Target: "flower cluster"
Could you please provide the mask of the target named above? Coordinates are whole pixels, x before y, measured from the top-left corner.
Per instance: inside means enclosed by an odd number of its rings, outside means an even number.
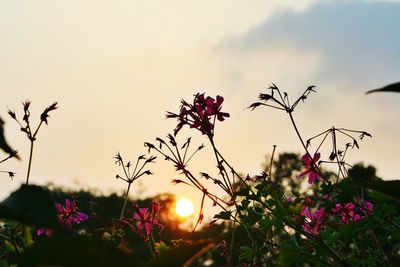
[[[85,221],[88,219],[88,215],[84,213],[76,211],[78,210],[74,201],[69,199],[65,199],[65,206],[62,205],[58,203],[55,204],[55,207],[58,214],[57,215],[58,222],[63,226],[70,228],[74,225],[80,224],[80,222]]]
[[[358,221],[367,215],[368,215],[372,214],[373,208],[373,204],[370,202],[366,201],[361,207],[357,207],[353,202],[344,203],[346,204],[337,203],[334,208],[331,209],[332,214],[338,216],[343,223],[347,224],[351,221],[357,222]]]
[[[137,206],[133,206],[134,212],[132,219],[132,220],[136,222],[136,229],[138,233],[145,241],[149,240],[154,228],[154,227],[158,227],[159,231],[163,228],[155,218],[158,213],[160,209],[160,204],[157,202],[152,202],[151,212],[147,209],[149,208],[140,208]]]
[[[69,199],[65,199],[65,206],[62,205],[58,203],[55,203],[55,207],[57,212],[57,219],[61,226],[66,226],[71,229],[73,225],[81,224],[79,223],[88,219],[88,215],[84,213],[76,211],[78,210],[74,201]],[[43,235],[50,236],[53,234],[53,229],[49,228],[44,228],[42,227],[37,230],[37,235],[39,236]]]
[[[214,132],[214,127],[216,119],[220,121],[224,121],[225,117],[229,117],[231,115],[225,112],[221,112],[222,104],[225,99],[221,96],[217,95],[215,99],[209,96],[205,97],[204,92],[203,94],[197,93],[193,101],[193,105],[189,103],[184,100],[181,101],[181,106],[179,114],[176,114],[171,112],[167,112],[167,118],[177,118],[178,124],[174,130],[174,134],[175,136],[186,123],[190,128],[194,128],[198,130],[203,134],[207,135],[212,136]]]
[[[306,197],[303,202],[303,207],[304,207],[300,213],[304,218],[303,228],[305,232],[315,235],[319,233],[319,229],[320,230],[324,229],[329,221],[334,221],[336,217],[345,224],[352,222],[357,222],[361,220],[366,218],[366,216],[373,213],[373,204],[368,201],[362,201],[356,196],[354,202],[340,203],[338,202],[334,203],[335,201],[333,197],[329,195],[325,195],[321,197],[325,203],[330,202],[335,206],[331,208],[320,207],[313,212],[311,211],[312,207],[316,205],[314,201],[310,197]]]

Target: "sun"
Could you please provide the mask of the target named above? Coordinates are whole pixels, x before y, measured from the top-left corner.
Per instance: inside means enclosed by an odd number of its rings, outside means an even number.
[[[176,213],[181,217],[187,217],[193,214],[194,210],[193,204],[190,200],[182,198],[183,199],[179,199],[176,203]]]

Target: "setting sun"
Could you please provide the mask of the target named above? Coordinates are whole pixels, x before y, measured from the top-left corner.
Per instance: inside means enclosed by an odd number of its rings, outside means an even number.
[[[193,214],[194,211],[193,202],[187,199],[181,199],[176,202],[176,213],[181,217],[187,217]]]

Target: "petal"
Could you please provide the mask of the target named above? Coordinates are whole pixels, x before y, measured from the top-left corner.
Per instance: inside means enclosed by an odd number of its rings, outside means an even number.
[[[89,216],[87,214],[80,212],[78,212],[76,213],[79,220],[81,221],[85,221],[87,220]]]
[[[225,99],[221,96],[217,95],[216,97],[216,101],[217,107],[220,107],[222,104],[224,100]]]
[[[321,155],[319,154],[321,153],[318,153],[314,154],[313,160],[315,163],[319,160]]]
[[[306,154],[303,155],[301,159],[306,165],[310,165],[311,164],[311,160],[312,160],[310,156],[306,153]]]
[[[307,175],[311,170],[306,168],[306,170],[302,172],[298,175],[298,178],[301,178]]]
[[[68,214],[69,213],[73,210],[74,206],[73,201],[72,201],[69,199],[65,199],[65,210]]]
[[[61,204],[57,203],[55,203],[55,207],[58,213],[62,214],[63,212],[63,208]]]
[[[145,217],[148,209],[146,208],[140,208],[140,214],[144,217]]]

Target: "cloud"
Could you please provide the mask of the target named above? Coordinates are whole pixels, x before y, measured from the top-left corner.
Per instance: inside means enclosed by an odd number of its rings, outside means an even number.
[[[276,14],[241,36],[225,40],[219,47],[235,53],[267,53],[266,51],[282,50],[295,51],[304,54],[318,54],[318,67],[313,72],[310,78],[315,81],[323,81],[327,83],[333,81],[347,85],[355,85],[354,89],[364,90],[400,80],[400,54],[398,48],[400,41],[400,32],[397,27],[400,23],[400,3],[348,1],[333,1],[316,4],[301,12],[287,11]]]

